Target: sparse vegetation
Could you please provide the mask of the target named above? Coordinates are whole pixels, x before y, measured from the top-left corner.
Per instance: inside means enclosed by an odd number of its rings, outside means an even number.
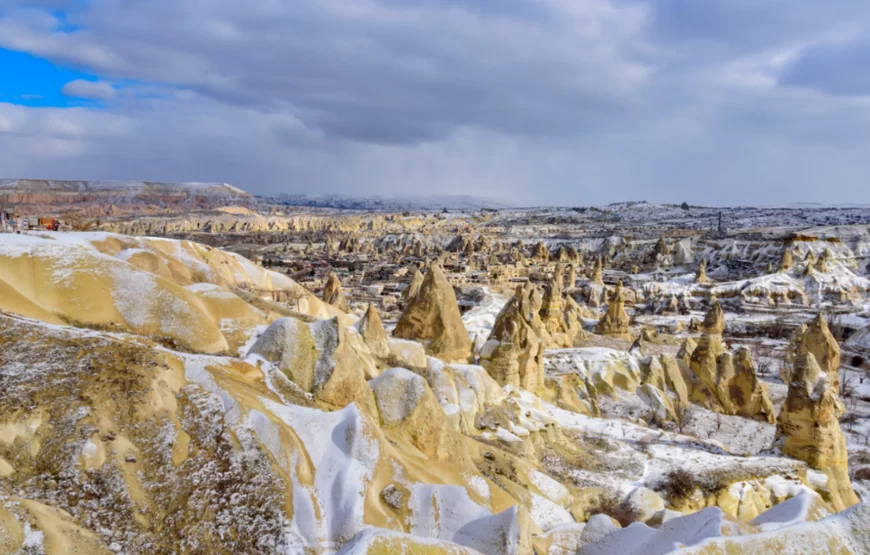
[[[623,527],[637,521],[640,517],[640,510],[632,504],[620,499],[619,493],[612,492],[606,492],[599,497],[598,501],[594,506],[590,508],[590,514],[604,514],[609,516],[615,520]]]
[[[688,471],[684,469],[676,469],[669,472],[666,476],[662,484],[661,488],[668,500],[673,504],[678,503],[689,498],[698,487],[695,477]]]
[[[677,403],[674,407],[677,428],[680,433],[683,433],[692,421],[694,417],[694,407],[691,403],[685,404]]]

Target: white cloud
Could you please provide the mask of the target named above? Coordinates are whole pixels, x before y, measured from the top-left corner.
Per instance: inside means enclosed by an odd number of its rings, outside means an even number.
[[[116,92],[114,87],[109,83],[102,81],[91,81],[78,79],[66,83],[62,88],[62,94],[71,97],[98,100],[110,100],[114,98]]]

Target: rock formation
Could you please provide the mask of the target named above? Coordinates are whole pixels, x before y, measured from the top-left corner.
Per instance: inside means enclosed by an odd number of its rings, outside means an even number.
[[[826,372],[819,366],[813,354],[808,352],[799,356],[795,362],[787,397],[778,419],[778,432],[782,440],[782,452],[787,455],[805,461],[813,468],[824,472],[828,478],[826,486],[830,504],[838,511],[859,502],[852,488],[848,473],[848,455],[846,441],[838,421],[842,413],[842,404],[836,388],[831,383]]]
[[[717,302],[706,315],[703,325],[704,332],[689,358],[689,366],[696,379],[692,388],[692,399],[697,403],[717,412],[755,419],[765,419],[771,424],[775,422],[775,411],[769,395],[767,386],[757,378],[750,351],[745,348],[738,349],[735,354],[725,351],[721,334],[724,329],[724,315]]]
[[[452,455],[461,456],[461,450],[457,450],[454,438],[450,435],[445,419],[444,412],[424,378],[404,368],[393,368],[384,372],[371,381],[371,386],[378,409],[385,428],[401,430],[429,460],[442,461]]]
[[[330,272],[325,286],[323,292],[323,301],[345,312],[349,312],[350,311],[348,303],[342,288],[341,283],[338,277],[334,272]]]
[[[749,349],[742,347],[734,355],[734,375],[728,382],[728,388],[730,399],[734,405],[736,414],[748,418],[755,418],[764,417],[770,425],[776,423],[776,415],[774,407],[770,399],[767,384],[758,379]]]
[[[410,299],[393,333],[395,337],[407,339],[416,339],[427,343],[427,351],[434,356],[450,361],[467,360],[471,353],[471,342],[462,320],[454,292],[439,265],[433,264],[429,269],[417,294]]]
[[[696,275],[695,279],[695,283],[701,284],[705,284],[709,282],[706,272],[706,260],[702,259],[699,265]]]
[[[595,265],[590,275],[589,274],[589,279],[594,283],[603,284],[603,266],[602,259],[599,255],[596,260]]]
[[[576,268],[574,264],[570,264],[568,268],[567,290],[574,289],[576,285],[577,277]]]
[[[562,265],[558,263],[552,278],[546,287],[543,296],[540,314],[545,327],[550,334],[563,334],[565,331],[565,325],[563,315],[563,301],[562,297],[563,283],[562,275],[563,271]]]
[[[689,367],[691,356],[694,351],[697,347],[697,342],[693,339],[691,337],[687,337],[683,342],[676,356],[678,360],[684,363],[687,369]]]
[[[535,287],[529,284],[517,288],[515,294],[502,309],[498,315],[487,342],[491,352],[482,353],[486,358],[484,365],[491,377],[501,385],[515,385],[534,392],[540,389],[544,384],[543,353],[549,339],[546,335],[546,329],[538,316],[540,308],[539,296]]]
[[[685,239],[678,242],[675,246],[673,255],[674,259],[674,264],[682,266],[692,264],[695,256],[691,245],[691,239]]]
[[[794,263],[793,256],[790,248],[786,248],[783,252],[779,265],[779,272],[785,272],[789,270],[793,267]]]
[[[826,273],[829,271],[828,264],[832,256],[830,250],[826,248],[822,253],[817,262],[815,268],[818,271],[822,273]]]
[[[715,301],[707,313],[702,323],[702,332],[709,334],[717,334],[721,336],[725,329],[725,321],[724,312],[718,302]]]
[[[549,251],[546,246],[543,242],[538,242],[534,247],[532,251],[532,258],[536,259],[543,263],[547,263],[549,260]]]
[[[386,360],[390,354],[390,349],[388,337],[379,314],[373,304],[369,303],[366,312],[357,324],[359,332],[363,340],[374,356],[381,360]]]
[[[417,295],[424,280],[423,274],[417,269],[413,275],[411,280],[406,288],[402,292],[402,297],[404,301],[409,302]]]
[[[273,363],[295,384],[329,407],[342,408],[353,401],[373,415],[374,403],[370,389],[366,381],[379,375],[376,366],[368,349],[359,336],[340,324],[338,319],[323,320],[309,324],[288,316],[278,320],[269,326],[250,349],[249,354],[256,354]]]
[[[697,403],[712,409],[718,409],[728,414],[734,413],[726,383],[720,377],[720,373],[733,374],[733,366],[729,358],[723,359],[720,369],[719,357],[726,353],[721,334],[724,330],[724,314],[719,303],[714,303],[706,315],[702,325],[703,332],[690,356],[689,367],[698,381],[693,384],[692,393],[692,400]]]
[[[669,248],[667,243],[664,238],[665,237],[660,237],[656,243],[653,252],[655,258],[662,257],[666,256],[669,252]]]
[[[828,377],[829,381],[834,389],[839,391],[839,372],[841,357],[840,347],[830,330],[825,318],[820,312],[806,328],[799,340],[796,352],[798,356],[810,353],[814,355],[816,361]]]
[[[607,312],[601,319],[596,326],[595,330],[597,334],[615,336],[627,339],[629,336],[630,320],[625,310],[625,306],[626,294],[624,290],[622,282],[620,281],[609,298]]]

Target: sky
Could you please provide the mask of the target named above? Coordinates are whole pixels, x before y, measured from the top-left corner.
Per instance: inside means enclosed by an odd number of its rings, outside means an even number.
[[[0,0],[0,177],[92,180],[225,181],[256,194],[290,193],[368,195],[475,195],[517,204],[588,205],[635,200],[713,205],[779,204],[785,202],[870,203],[870,2],[863,0],[289,0]]]

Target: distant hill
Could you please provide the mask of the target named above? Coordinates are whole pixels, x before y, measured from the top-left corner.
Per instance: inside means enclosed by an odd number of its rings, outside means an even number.
[[[224,183],[172,183],[125,181],[92,181],[13,179],[1,179],[0,184],[0,205],[17,209],[21,213],[79,214],[85,216],[118,215],[129,213],[169,213],[193,210],[209,210],[229,205],[249,207],[256,203],[253,197],[244,191]]]
[[[264,201],[291,206],[298,206],[358,210],[398,211],[405,210],[462,210],[503,209],[511,206],[497,200],[467,195],[456,195],[382,196],[378,195],[370,196],[359,196],[332,194],[324,195],[293,194],[283,194],[279,195],[257,197]]]

